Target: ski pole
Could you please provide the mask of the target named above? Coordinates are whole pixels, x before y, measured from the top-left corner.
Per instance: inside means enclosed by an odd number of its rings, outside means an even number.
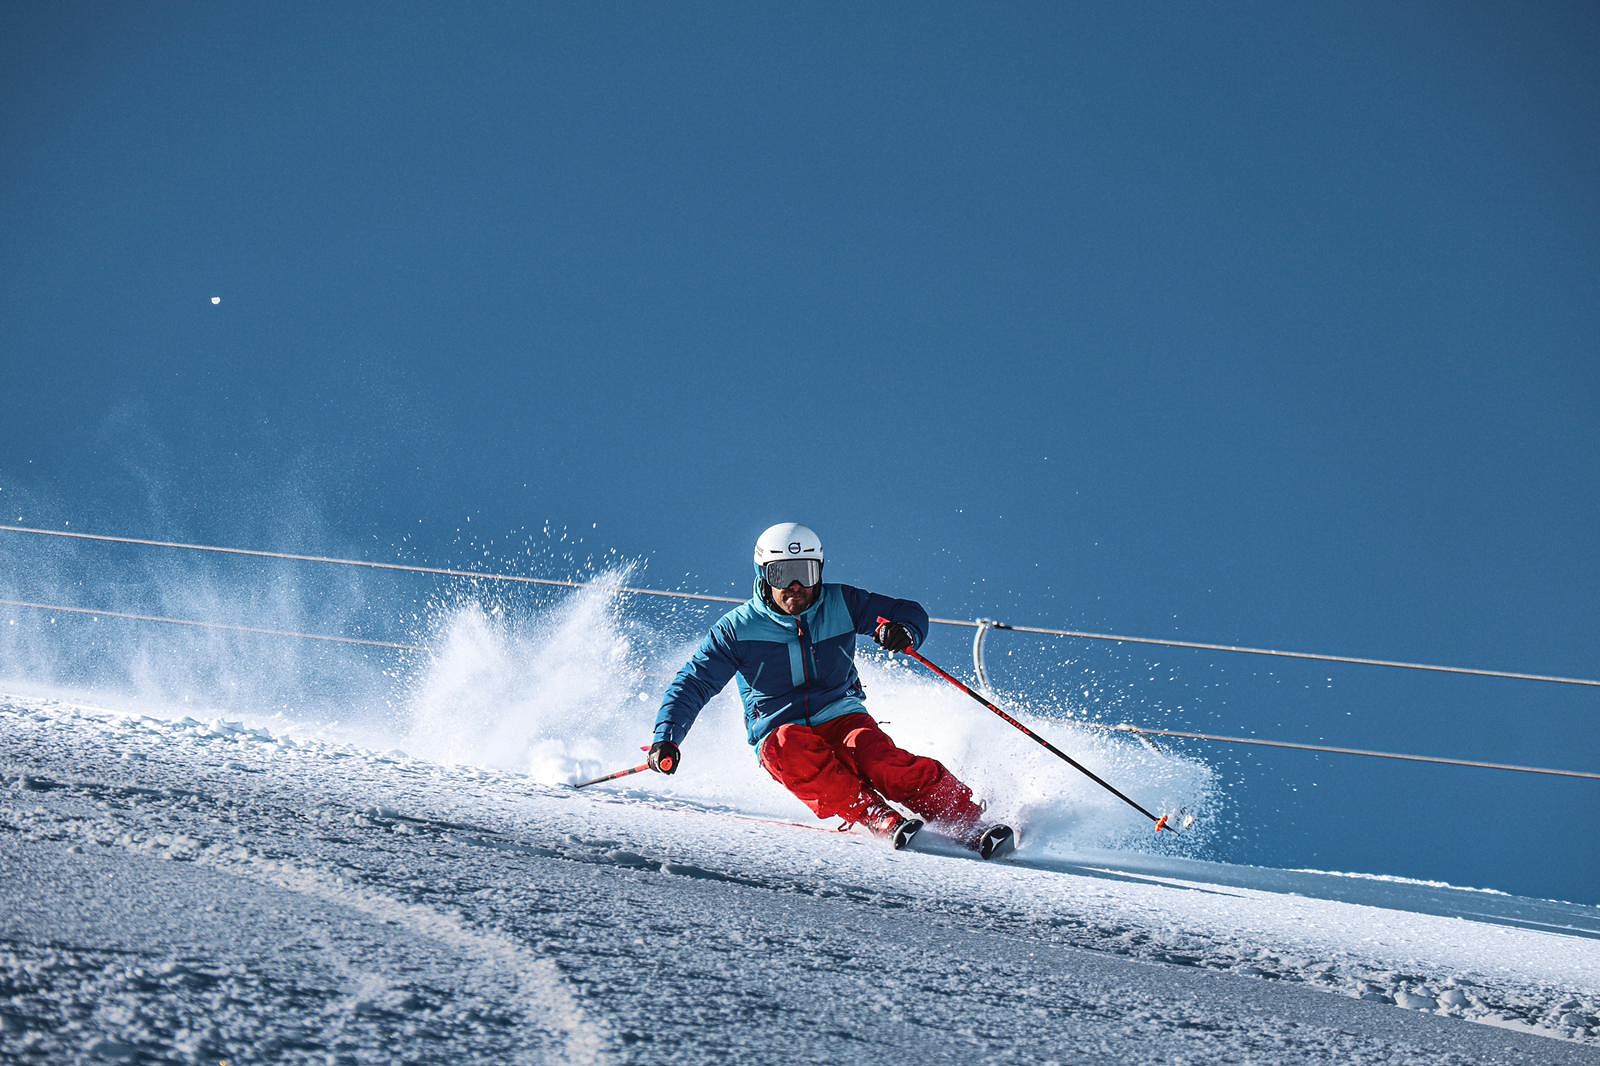
[[[1081,772],[1155,823],[1155,831],[1178,832],[1168,824],[1169,816],[1164,814],[1158,818],[1136,802],[1033,731],[919,653],[914,647],[908,647],[903,653],[915,659],[941,678],[955,686],[1002,719]],[[877,621],[881,625],[891,620],[880,616]]]
[[[638,766],[620,771],[589,781],[573,785],[573,789],[579,789],[652,769],[648,761]],[[661,761],[661,772],[671,774],[675,759],[670,756],[664,756]],[[649,751],[649,747],[641,747],[641,750]]]
[[[637,766],[622,770],[585,782],[573,785],[573,789],[580,789],[645,771],[650,769],[649,762]]]

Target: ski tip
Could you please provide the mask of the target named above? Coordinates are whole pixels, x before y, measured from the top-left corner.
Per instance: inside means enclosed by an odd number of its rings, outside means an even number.
[[[1016,833],[1010,826],[998,824],[987,830],[980,840],[978,851],[981,857],[987,860],[999,858],[1009,854],[1014,851],[1017,841]]]
[[[1155,822],[1155,832],[1158,833],[1164,829],[1168,829],[1169,815],[1164,814]]]
[[[907,818],[902,820],[891,837],[892,846],[896,850],[904,849],[924,827],[924,823],[921,819],[913,818]]]

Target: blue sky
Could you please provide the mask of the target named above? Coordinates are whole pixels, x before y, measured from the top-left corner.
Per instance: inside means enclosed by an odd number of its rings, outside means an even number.
[[[649,584],[742,592],[752,536],[773,520],[806,519],[825,535],[837,578],[922,598],[934,614],[1592,676],[1600,640],[1600,451],[1592,415],[1600,398],[1600,14],[1586,4],[1102,6],[303,5],[68,3],[0,11],[0,376],[0,504],[9,520],[152,535],[460,562],[463,525],[493,538],[549,523],[646,563]],[[1600,859],[1570,846],[1554,812],[1592,808],[1593,786],[1250,755],[1236,770],[1246,832],[1227,859],[1357,867],[1592,899]],[[1009,685],[1044,686],[1075,670],[1109,672],[1147,722],[1591,769],[1600,764],[1593,695],[1537,686],[1163,657],[1188,683],[1149,682],[1148,657],[1055,644]],[[1394,813],[1429,797],[1422,824],[1437,827],[1492,793],[1512,828],[1491,841],[1469,831],[1434,842]],[[1287,791],[1317,775],[1319,797]]]

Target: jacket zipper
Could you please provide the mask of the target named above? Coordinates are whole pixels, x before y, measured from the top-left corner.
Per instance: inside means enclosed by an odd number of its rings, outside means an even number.
[[[809,692],[811,681],[811,677],[809,669],[809,657],[804,626],[797,618],[796,625],[799,642],[804,683],[802,690],[805,724],[810,726]]]

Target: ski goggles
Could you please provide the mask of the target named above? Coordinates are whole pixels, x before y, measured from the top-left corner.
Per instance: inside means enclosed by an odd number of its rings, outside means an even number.
[[[814,559],[779,559],[762,564],[762,575],[765,582],[773,588],[782,589],[797,581],[804,587],[812,587],[820,582],[822,562]]]

